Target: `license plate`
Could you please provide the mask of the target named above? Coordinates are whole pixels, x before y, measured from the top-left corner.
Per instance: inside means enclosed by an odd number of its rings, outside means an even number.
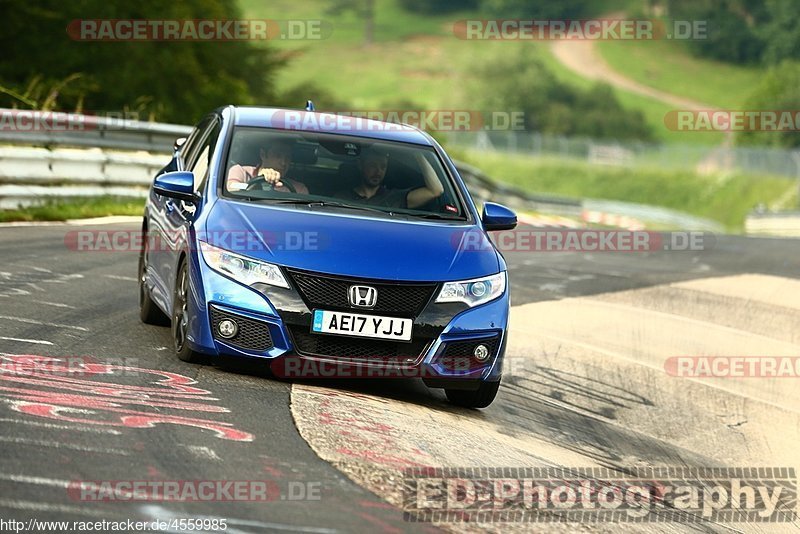
[[[358,314],[331,311],[315,310],[313,319],[312,332],[334,334],[361,337],[387,339],[402,341],[411,341],[413,321],[409,319]]]

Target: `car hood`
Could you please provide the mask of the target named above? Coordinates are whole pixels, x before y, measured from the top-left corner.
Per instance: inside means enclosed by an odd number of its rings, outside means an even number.
[[[205,222],[205,231],[198,235],[199,239],[221,248],[283,266],[329,274],[365,278],[414,281],[440,281],[469,279],[498,273],[499,268],[498,255],[480,228],[470,225],[453,225],[403,220],[391,220],[354,215],[353,211],[321,212],[320,208],[264,206],[223,200],[215,203]]]

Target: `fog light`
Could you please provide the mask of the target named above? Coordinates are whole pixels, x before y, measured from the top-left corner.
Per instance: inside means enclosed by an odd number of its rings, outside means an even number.
[[[221,337],[228,339],[232,338],[238,333],[238,328],[237,324],[233,321],[229,319],[223,319],[218,325],[218,331]]]
[[[482,362],[488,359],[490,353],[488,347],[480,343],[474,350],[473,355],[477,360]]]

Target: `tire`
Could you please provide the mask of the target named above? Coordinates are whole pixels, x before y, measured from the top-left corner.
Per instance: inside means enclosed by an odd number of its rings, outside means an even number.
[[[468,390],[444,389],[449,402],[455,405],[467,408],[486,408],[493,402],[497,394],[500,385],[500,381],[495,382],[481,382],[478,390]]]
[[[170,323],[170,319],[157,305],[151,298],[146,283],[147,261],[147,239],[145,239],[139,258],[138,269],[140,320],[146,324],[162,326],[168,326]]]
[[[186,261],[182,261],[179,267],[173,294],[173,309],[171,321],[171,328],[176,356],[181,360],[190,363],[197,362],[199,358],[199,354],[191,350],[187,341],[188,325],[189,320],[188,307],[188,270]]]

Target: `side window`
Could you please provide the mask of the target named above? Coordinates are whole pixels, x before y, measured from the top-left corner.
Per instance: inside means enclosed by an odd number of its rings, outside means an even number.
[[[182,166],[185,170],[190,166],[197,151],[199,145],[210,125],[214,119],[214,117],[206,117],[194,128],[180,152]]]
[[[211,158],[214,152],[216,142],[220,132],[220,127],[219,123],[215,121],[200,143],[196,152],[190,156],[195,159],[189,163],[187,170],[193,171],[194,177],[194,187],[195,191],[199,190],[201,186],[205,181],[207,177]]]

